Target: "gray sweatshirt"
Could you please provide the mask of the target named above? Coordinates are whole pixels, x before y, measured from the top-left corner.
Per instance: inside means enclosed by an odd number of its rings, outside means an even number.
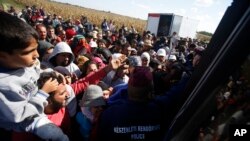
[[[53,51],[48,59],[48,62],[43,64],[46,66],[46,67],[54,69],[54,67],[57,67],[53,65],[51,61],[53,61],[51,60],[59,54],[62,53],[67,53],[71,54],[71,57],[70,64],[67,66],[64,67],[72,74],[73,73],[75,73],[79,79],[81,75],[81,72],[78,66],[74,63],[73,63],[75,56],[74,56],[70,47],[67,43],[63,42],[59,42],[55,47]]]
[[[38,79],[40,75],[40,71],[39,62],[37,64],[31,67],[24,68],[15,70],[10,70],[0,67],[0,128],[3,128],[7,130],[30,132],[37,135],[43,139],[46,139],[68,141],[68,136],[64,135],[60,128],[53,124],[47,117],[44,113],[44,107],[47,103],[48,94],[38,89],[36,84]]]

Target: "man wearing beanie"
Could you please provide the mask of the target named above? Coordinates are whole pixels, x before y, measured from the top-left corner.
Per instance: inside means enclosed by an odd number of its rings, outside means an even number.
[[[38,48],[37,50],[39,54],[39,60],[41,63],[41,68],[44,69],[46,68],[46,64],[50,63],[48,61],[49,55],[53,52],[54,46],[50,43],[46,41],[40,40],[42,41],[38,41]]]
[[[105,107],[106,103],[103,97],[103,92],[101,87],[97,85],[89,85],[85,91],[83,95],[82,99],[79,104],[81,111],[78,112],[76,116],[76,120],[80,127],[80,133],[84,139],[85,140],[94,140],[94,139],[96,136],[96,123],[102,111],[104,105]]]

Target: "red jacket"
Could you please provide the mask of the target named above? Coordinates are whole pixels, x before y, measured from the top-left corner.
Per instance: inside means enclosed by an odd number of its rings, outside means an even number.
[[[73,89],[75,93],[75,95],[77,95],[83,92],[84,92],[84,91],[86,88],[87,87],[91,84],[98,84],[100,80],[106,76],[107,74],[104,69],[106,67],[102,68],[98,71],[96,72],[92,72],[83,78],[77,81],[72,84],[71,85],[71,86]]]

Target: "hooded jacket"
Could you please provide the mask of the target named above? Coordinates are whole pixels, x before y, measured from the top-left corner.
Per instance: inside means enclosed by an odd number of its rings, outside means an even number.
[[[40,65],[39,60],[34,66],[12,70],[0,67],[0,108],[0,128],[8,130],[21,131],[30,132],[37,135],[43,139],[62,140],[68,140],[68,139],[57,126],[51,123],[44,113],[44,108],[47,104],[47,100],[48,94],[38,89],[37,85],[37,81],[40,75]],[[48,129],[50,131],[48,134]]]
[[[58,65],[55,65],[53,62],[53,61],[58,54],[63,53],[69,53],[71,55],[70,60],[70,62],[68,66],[65,66],[65,67],[70,73],[74,73],[78,76],[76,77],[80,77],[81,73],[81,72],[77,65],[73,63],[75,56],[74,56],[70,47],[67,43],[63,42],[61,42],[57,44],[54,49],[48,60],[50,62],[47,65],[47,67],[52,68],[52,69]]]

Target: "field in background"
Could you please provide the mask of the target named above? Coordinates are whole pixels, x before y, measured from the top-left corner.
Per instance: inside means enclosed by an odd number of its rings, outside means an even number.
[[[196,38],[200,40],[201,41],[208,43],[211,39],[211,36],[205,35],[200,33],[196,33]]]
[[[65,19],[71,18],[74,19],[79,19],[81,15],[88,17],[89,21],[99,26],[105,17],[109,22],[110,19],[114,20],[118,28],[122,26],[123,24],[129,27],[133,25],[139,32],[141,32],[145,29],[146,25],[146,21],[144,20],[129,17],[116,14],[108,12],[91,9],[73,5],[56,2],[47,0],[12,0],[15,1],[21,5],[25,6],[26,5],[32,6],[33,5],[37,5],[35,6],[40,7],[42,6],[45,10],[45,11],[50,13],[52,14],[57,13],[55,14],[60,15]]]
[[[89,21],[90,21],[100,27],[100,25],[104,18],[105,18],[109,21],[110,19],[114,20],[118,28],[120,28],[123,24],[129,28],[133,25],[137,30],[137,31],[141,33],[145,30],[147,22],[146,20],[141,20],[141,19],[124,16],[104,11],[100,11],[96,10],[68,4],[61,3],[48,0],[0,0],[1,6],[5,10],[7,10],[11,5],[13,6],[19,11],[27,5],[30,6],[35,5],[39,8],[40,7],[44,7],[45,11],[51,14],[57,13],[55,14],[60,15],[65,19],[71,18],[74,19],[79,19],[81,15],[88,17]],[[204,35],[200,34],[197,34],[197,38],[201,41],[210,41],[211,37],[209,36]]]
[[[10,6],[13,6],[17,8],[18,9],[20,9],[24,7],[16,2],[17,1],[11,0],[0,0],[0,9],[8,10]]]

